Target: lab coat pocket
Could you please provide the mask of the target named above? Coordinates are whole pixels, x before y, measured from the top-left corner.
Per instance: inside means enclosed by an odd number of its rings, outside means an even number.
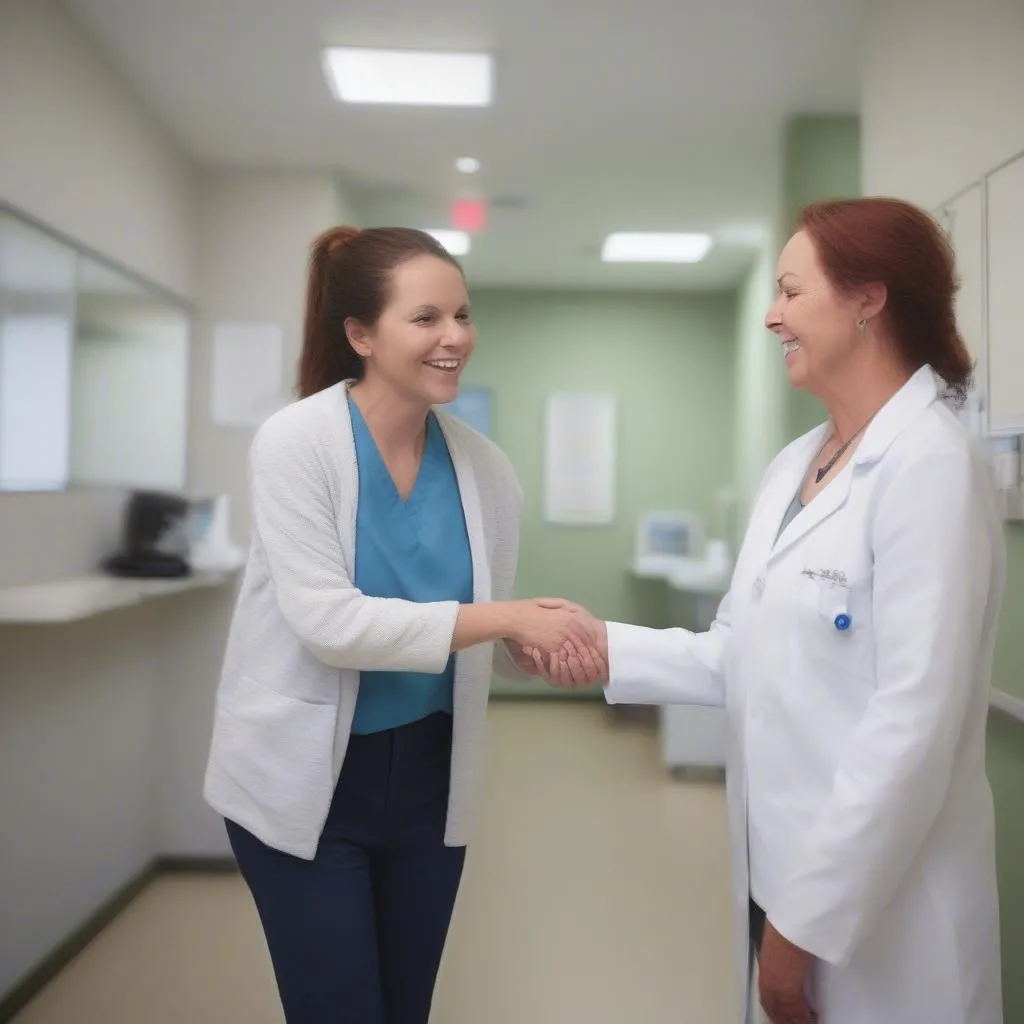
[[[275,828],[300,828],[306,812],[300,803],[311,795],[311,787],[323,790],[315,796],[325,807],[329,804],[333,787],[332,755],[338,709],[335,704],[307,702],[266,688],[245,676],[219,700],[214,727],[214,743],[221,771],[242,791],[257,799],[266,814],[276,820]]]
[[[866,582],[856,581],[850,582],[841,572],[832,576],[806,571],[797,578],[794,587],[792,610],[794,625],[793,636],[794,656],[798,666],[808,669],[817,678],[863,676],[871,672],[870,611],[870,589]]]

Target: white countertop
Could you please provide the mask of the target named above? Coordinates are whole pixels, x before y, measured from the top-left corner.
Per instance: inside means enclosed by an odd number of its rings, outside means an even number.
[[[696,594],[721,595],[728,589],[731,576],[731,565],[710,563],[705,560],[678,556],[663,556],[653,555],[637,558],[632,567],[633,575],[639,578],[664,580],[673,588]]]
[[[232,574],[206,572],[185,577],[166,579],[127,579],[98,573],[68,578],[48,583],[0,588],[0,625],[55,623],[73,622],[113,610],[130,607],[152,599],[225,584]]]

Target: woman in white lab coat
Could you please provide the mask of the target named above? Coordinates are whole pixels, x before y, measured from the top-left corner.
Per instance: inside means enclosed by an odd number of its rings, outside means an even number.
[[[734,894],[748,1017],[753,1011],[749,949],[759,949],[759,1001],[775,1024],[997,1024],[1002,1021],[993,806],[985,771],[985,736],[992,655],[1005,571],[1001,527],[985,465],[936,387],[936,375],[961,398],[969,383],[972,363],[955,326],[953,257],[940,230],[927,214],[896,200],[862,199],[811,206],[778,260],[778,298],[767,315],[793,385],[818,395],[831,414],[827,423],[789,445],[771,464],[757,495],[730,589],[710,630],[703,634],[591,621],[600,649],[607,643],[609,702],[725,704],[728,723],[727,788],[733,852]],[[594,671],[576,663],[560,669],[537,661],[540,673],[562,685],[585,681]]]

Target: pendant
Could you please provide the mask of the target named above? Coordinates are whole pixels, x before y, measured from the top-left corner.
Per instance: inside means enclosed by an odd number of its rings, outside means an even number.
[[[841,446],[828,461],[824,466],[817,470],[816,483],[820,483],[843,454],[850,445],[852,438]]]

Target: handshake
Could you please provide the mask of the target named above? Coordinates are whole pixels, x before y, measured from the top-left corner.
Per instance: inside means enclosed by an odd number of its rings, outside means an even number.
[[[538,598],[514,602],[513,628],[505,643],[514,662],[520,670],[543,679],[554,687],[572,689],[607,682],[609,678],[607,632],[605,623],[591,615],[585,608],[563,599]]]

